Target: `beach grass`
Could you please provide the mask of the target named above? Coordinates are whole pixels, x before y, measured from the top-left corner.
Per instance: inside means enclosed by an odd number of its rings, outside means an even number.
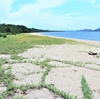
[[[24,32],[23,34],[13,35],[8,35],[8,37],[6,38],[0,38],[0,54],[17,54],[22,52],[29,48],[31,48],[35,46],[36,45],[46,45],[61,44],[68,43],[75,44],[79,43],[73,40],[70,40],[58,38],[49,37],[45,36],[41,36],[31,35],[26,33],[26,35]]]

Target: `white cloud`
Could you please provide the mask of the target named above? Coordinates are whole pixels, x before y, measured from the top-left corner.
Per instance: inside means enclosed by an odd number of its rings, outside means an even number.
[[[5,21],[5,20],[8,16],[10,14],[11,4],[15,1],[13,0],[0,0],[0,21]]]
[[[50,8],[59,6],[66,2],[67,1],[69,0],[37,0],[37,1],[36,3],[24,5],[19,11],[12,13],[9,15],[9,21],[13,23],[13,22],[17,24],[27,24],[28,26],[32,24],[33,24],[33,28],[35,25],[36,27],[40,26],[40,28],[44,27],[42,26],[45,25],[52,28],[53,27],[54,29],[54,26],[59,25],[61,26],[60,22],[61,24],[60,20],[63,20],[62,16],[57,16],[51,12],[44,12],[42,11],[46,9],[46,10]]]
[[[6,12],[10,12],[11,6],[11,4],[15,1],[13,0],[6,0],[8,1],[4,0],[0,0],[0,11],[8,13]]]
[[[95,7],[100,8],[100,0],[92,0],[94,8]]]
[[[29,11],[34,12],[41,11],[41,10],[50,8],[54,7],[59,6],[66,2],[66,0],[37,0],[37,2],[32,4],[27,4],[23,5],[23,7],[17,12],[14,13],[23,12],[31,12]],[[67,0],[67,1],[68,1],[69,0]]]
[[[53,15],[54,14],[47,12],[49,13],[38,12],[40,13],[31,13],[33,14],[30,13],[16,16],[16,15],[11,17],[10,16],[11,20],[10,22],[14,22],[13,21],[17,24],[28,24],[26,25],[31,26],[34,25],[32,26],[38,28],[42,28],[47,29],[45,28],[54,29],[58,29],[59,26],[61,30],[62,27],[62,29],[66,28],[66,25],[67,21],[65,16],[61,16]]]
[[[25,5],[18,11],[10,14],[11,19],[13,17],[23,16],[25,13],[27,17],[27,14],[33,15],[34,14],[35,15],[36,13],[36,15],[40,13],[41,11],[45,9],[54,7],[59,6],[66,2],[66,0],[37,0],[37,2],[33,4],[29,4]]]
[[[94,4],[96,0],[92,0],[92,4]]]

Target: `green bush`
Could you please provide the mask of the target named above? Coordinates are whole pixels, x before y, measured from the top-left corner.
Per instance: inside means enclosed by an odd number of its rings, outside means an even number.
[[[3,38],[7,38],[7,34],[3,34]]]

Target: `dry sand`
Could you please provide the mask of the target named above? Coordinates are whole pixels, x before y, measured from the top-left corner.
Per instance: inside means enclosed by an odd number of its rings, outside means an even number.
[[[34,48],[29,49],[25,52],[18,54],[21,55],[26,60],[30,60],[34,62],[32,63],[16,63],[12,65],[12,70],[13,74],[15,74],[18,79],[13,82],[17,84],[17,85],[22,84],[30,84],[31,82],[35,84],[39,84],[40,81],[43,74],[46,69],[47,68],[42,69],[40,64],[39,66],[38,66],[33,63],[37,61],[42,61],[48,58],[51,60],[48,64],[54,66],[46,77],[45,83],[48,84],[52,84],[57,87],[57,88],[70,94],[71,95],[76,96],[81,99],[85,99],[82,92],[81,82],[81,78],[83,74],[84,75],[92,91],[93,91],[94,97],[93,99],[100,99],[100,58],[100,42],[79,40],[77,41],[88,43],[86,44],[72,44],[52,45],[50,46],[38,45]],[[28,94],[23,96],[27,99],[64,99],[56,95],[47,89],[43,88],[41,89],[37,89],[29,91],[28,89],[27,93]],[[98,55],[98,56],[87,54],[91,51],[99,54]],[[23,94],[18,93],[21,95]]]

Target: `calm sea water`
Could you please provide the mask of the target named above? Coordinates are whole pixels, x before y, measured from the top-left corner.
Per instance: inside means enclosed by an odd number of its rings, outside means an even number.
[[[100,41],[100,32],[45,32],[41,34],[44,34],[42,35],[53,36],[60,37],[69,38],[80,39],[87,40],[91,40]]]

